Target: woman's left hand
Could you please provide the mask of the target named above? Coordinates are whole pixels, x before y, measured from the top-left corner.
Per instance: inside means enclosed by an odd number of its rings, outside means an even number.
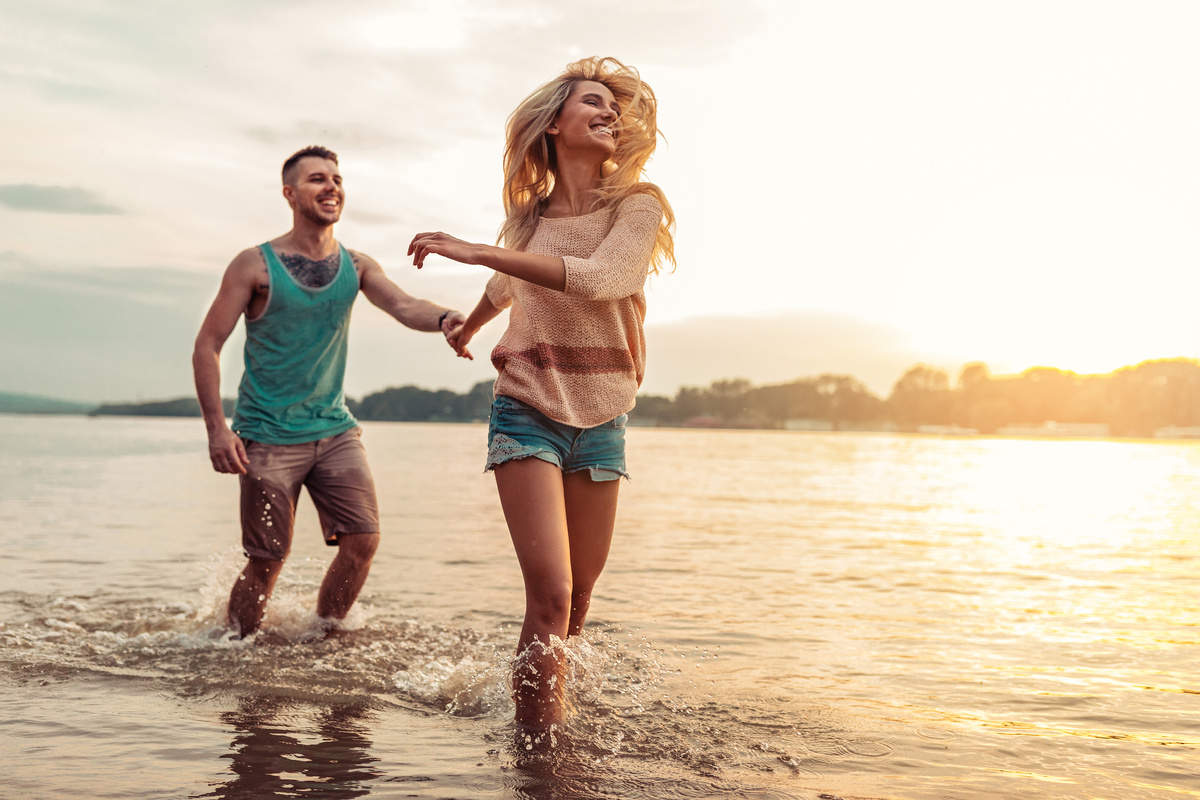
[[[426,232],[415,235],[408,248],[408,254],[413,256],[413,263],[419,270],[423,265],[427,255],[436,254],[464,264],[479,264],[478,257],[481,245],[470,243],[441,232]]]

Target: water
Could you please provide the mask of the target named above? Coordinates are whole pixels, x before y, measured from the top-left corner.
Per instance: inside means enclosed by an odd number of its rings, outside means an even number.
[[[321,544],[314,509],[303,498],[295,547],[257,641],[231,642],[218,628],[228,588],[242,563],[237,543],[236,481],[211,472],[199,421],[0,416],[0,698],[1,796],[27,798],[820,798],[1200,798],[1200,445],[1180,442],[1072,441],[767,432],[630,430],[632,482],[624,485],[613,554],[594,598],[589,634],[571,645],[573,716],[553,741],[533,748],[513,730],[506,678],[523,608],[521,583],[491,479],[481,474],[484,426],[367,423],[364,435],[380,491],[384,541],[363,595],[341,630],[323,638],[312,610],[329,551]]]

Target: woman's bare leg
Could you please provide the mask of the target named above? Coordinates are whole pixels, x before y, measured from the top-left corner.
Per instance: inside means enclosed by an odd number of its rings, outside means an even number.
[[[507,462],[495,468],[498,492],[522,572],[525,586],[526,611],[518,647],[518,658],[513,680],[517,723],[528,726],[545,727],[560,721],[562,716],[561,665],[557,654],[550,651],[551,636],[566,639],[571,611],[572,577],[563,477],[559,468],[550,463],[531,457]]]
[[[568,635],[573,636],[581,633],[589,608],[593,588],[606,563],[614,530],[620,480],[592,481],[589,469],[564,475],[563,481],[569,541],[572,582],[572,596]]]

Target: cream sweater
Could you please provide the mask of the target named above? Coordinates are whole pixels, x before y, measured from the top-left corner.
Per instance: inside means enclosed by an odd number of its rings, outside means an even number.
[[[491,355],[499,374],[493,392],[527,402],[555,421],[581,428],[597,426],[631,410],[645,371],[645,340],[643,329],[646,306],[644,286],[663,210],[654,195],[640,193],[626,198],[617,208],[569,218],[542,218],[525,251],[564,258],[567,279],[563,293],[496,272],[485,289],[489,301],[499,309],[511,307],[508,327]],[[610,214],[617,216],[609,229]]]

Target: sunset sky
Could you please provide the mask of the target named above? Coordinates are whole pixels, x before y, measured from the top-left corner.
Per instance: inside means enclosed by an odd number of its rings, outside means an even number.
[[[0,1],[0,140],[5,145],[0,180],[0,390],[91,401],[147,400],[189,394],[191,341],[226,264],[239,250],[286,232],[291,218],[279,191],[278,168],[288,153],[315,142],[338,150],[348,195],[338,239],[375,257],[411,293],[468,310],[481,293],[487,270],[432,259],[419,273],[403,257],[413,233],[434,229],[492,242],[500,222],[500,155],[505,117],[528,92],[583,55],[613,55],[637,67],[659,97],[664,142],[649,169],[678,213],[678,270],[649,284],[647,391],[662,393],[735,376],[766,384],[830,371],[855,375],[882,395],[913,362],[927,362],[952,371],[979,359],[1001,374],[1040,364],[1097,373],[1150,358],[1200,357],[1200,47],[1200,5],[1193,2],[971,2],[670,0],[463,0],[371,2],[98,0]],[[409,333],[362,299],[355,311],[347,389],[353,397],[402,383],[462,390],[493,374],[485,355],[501,331],[501,320],[477,338],[475,363],[455,359],[438,337]],[[240,372],[240,335],[226,348],[225,391],[232,395]]]

